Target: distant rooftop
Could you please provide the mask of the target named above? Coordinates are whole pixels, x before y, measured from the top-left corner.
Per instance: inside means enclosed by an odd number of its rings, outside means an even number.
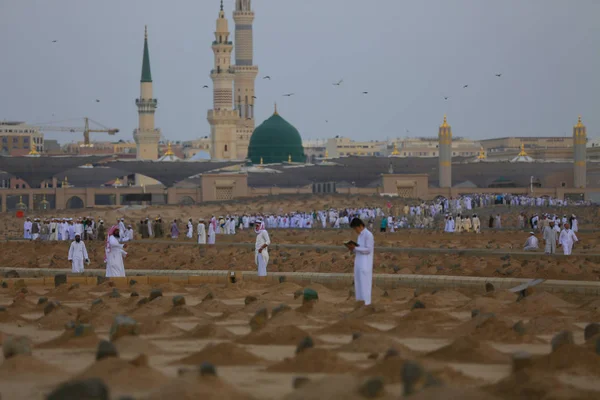
[[[0,125],[5,125],[12,126],[25,124],[25,122],[17,121],[0,121]]]

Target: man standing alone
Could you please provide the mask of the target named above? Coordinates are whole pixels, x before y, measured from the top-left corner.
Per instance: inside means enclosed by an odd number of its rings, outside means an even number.
[[[89,259],[85,244],[81,241],[81,237],[78,233],[75,237],[75,241],[71,243],[68,255],[68,260],[72,262],[72,273],[84,273],[84,261],[89,263]]]
[[[349,250],[355,254],[354,273],[355,295],[357,301],[364,301],[365,305],[371,305],[372,280],[373,268],[374,244],[374,239],[373,235],[365,226],[362,220],[355,218],[351,222],[350,227],[359,235],[356,243],[351,242],[346,245]]]
[[[267,265],[269,260],[268,247],[270,244],[270,238],[268,233],[265,229],[264,221],[258,219],[255,223],[255,231],[257,235],[255,246],[255,259],[257,266],[258,273],[256,274],[259,276],[267,276]]]

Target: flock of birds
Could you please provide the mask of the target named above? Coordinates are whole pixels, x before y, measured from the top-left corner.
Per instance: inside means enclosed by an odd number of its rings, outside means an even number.
[[[341,79],[338,81],[331,84],[334,86],[338,86],[336,87],[342,86],[342,85],[344,81],[345,80]],[[281,96],[286,97],[290,97],[295,95],[295,93],[285,93]],[[271,76],[267,75],[262,78],[264,80],[272,80]],[[443,99],[447,101],[452,97],[450,96],[443,96]],[[497,73],[494,75],[498,78],[502,77],[502,73]],[[466,90],[469,86],[469,84],[464,84],[462,88]],[[368,91],[362,91],[361,94],[366,95],[370,94],[369,93]],[[209,85],[204,85],[203,88],[205,89],[209,89]],[[253,100],[258,98],[256,96],[252,96]]]
[[[338,81],[331,84],[334,86],[339,87],[344,83],[343,78]],[[286,97],[291,97],[295,95],[295,93],[285,93],[281,96]],[[270,81],[272,79],[270,75],[266,75],[261,79]],[[443,96],[443,100],[447,101],[452,97],[450,96]],[[494,75],[498,78],[502,78],[502,73],[497,73]],[[466,90],[469,86],[469,84],[465,84],[461,87]],[[209,85],[203,85],[202,89],[210,89]],[[367,95],[370,93],[367,91],[362,91],[361,94],[363,95]],[[57,43],[59,40],[52,40],[52,43]],[[96,99],[96,103],[100,103],[100,99]],[[252,96],[253,100],[258,98],[256,96]],[[327,120],[324,122],[328,122]],[[407,129],[407,133],[409,132]]]

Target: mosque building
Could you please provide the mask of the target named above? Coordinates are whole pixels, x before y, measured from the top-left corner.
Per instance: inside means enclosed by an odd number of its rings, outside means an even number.
[[[212,46],[214,57],[214,65],[210,75],[213,82],[213,109],[208,111],[207,118],[211,128],[210,139],[210,156],[213,161],[240,160],[251,159],[253,163],[259,164],[261,160],[266,163],[295,162],[306,162],[301,139],[297,130],[276,112],[255,130],[255,81],[258,74],[258,68],[253,61],[253,22],[255,17],[250,0],[236,0],[233,15],[235,23],[235,44],[230,39],[229,27],[222,1],[216,24],[215,36]],[[235,64],[231,64],[231,55],[235,48]]]
[[[275,110],[273,115],[256,128],[251,138],[248,151],[248,158],[254,164],[270,164],[286,162],[297,162],[304,163],[306,159],[301,137],[297,129],[280,116],[275,105]]]

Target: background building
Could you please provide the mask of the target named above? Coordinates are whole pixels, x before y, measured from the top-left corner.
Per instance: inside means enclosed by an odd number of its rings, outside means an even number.
[[[334,138],[328,139],[326,145],[326,150],[328,154],[328,157],[361,156],[387,156],[387,141],[354,141],[345,137],[337,136]]]
[[[521,147],[523,144],[527,151],[539,149],[554,149],[561,148],[561,149],[574,147],[572,137],[504,137],[502,138],[496,138],[480,140],[481,146],[489,153],[513,151],[519,152]]]
[[[439,157],[439,142],[437,137],[420,137],[418,138],[404,138],[397,140],[392,143],[392,148],[388,147],[390,156],[396,149],[394,156],[401,157]],[[451,144],[452,154],[453,157],[472,157],[478,155],[481,147],[480,142],[460,137],[454,137]]]
[[[40,153],[44,151],[44,137],[37,127],[26,124],[24,122],[8,121],[0,121],[0,148],[2,153],[6,155],[20,156],[28,154],[33,149]]]

